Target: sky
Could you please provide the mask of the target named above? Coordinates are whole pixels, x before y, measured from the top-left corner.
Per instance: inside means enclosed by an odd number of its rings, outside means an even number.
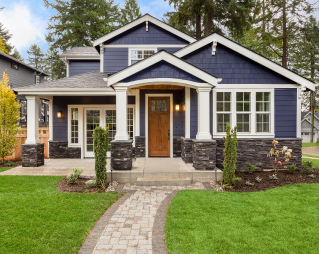
[[[35,43],[46,53],[48,46],[45,40],[46,28],[47,27],[49,18],[56,12],[50,8],[48,10],[44,5],[43,0],[0,0],[0,7],[5,7],[5,9],[0,12],[0,20],[13,36],[9,42],[17,48],[24,59],[27,59],[27,51],[31,45]],[[160,0],[138,0],[142,15],[148,13],[162,21],[163,14],[169,11],[173,11],[173,7],[168,5],[168,1]],[[315,4],[315,7],[319,7],[319,0],[309,0],[309,2]],[[114,0],[115,4],[120,4],[123,8],[124,0]],[[315,13],[318,19],[319,17],[319,9]]]

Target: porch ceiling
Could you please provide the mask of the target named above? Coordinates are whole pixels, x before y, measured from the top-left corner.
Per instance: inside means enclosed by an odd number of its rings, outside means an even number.
[[[133,88],[131,89],[149,90],[183,90],[184,88],[183,86],[171,85],[144,85],[146,86],[142,86]]]

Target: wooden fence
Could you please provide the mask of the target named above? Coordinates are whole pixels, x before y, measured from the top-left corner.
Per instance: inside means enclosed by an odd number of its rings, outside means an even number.
[[[6,161],[9,160],[15,161],[23,159],[22,158],[22,149],[21,145],[24,144],[25,144],[25,140],[27,139],[27,127],[22,127],[22,131],[17,134],[17,135],[19,138],[18,142],[17,143],[17,148],[16,146],[15,151],[12,155],[5,158]],[[48,148],[49,132],[49,127],[39,127],[39,135],[40,143],[44,143],[44,158],[49,158]]]

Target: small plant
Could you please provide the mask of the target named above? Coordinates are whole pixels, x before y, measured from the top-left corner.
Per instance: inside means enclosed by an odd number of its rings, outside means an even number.
[[[297,169],[297,168],[296,164],[291,164],[293,165],[288,165],[287,168],[287,172],[293,174]]]
[[[74,184],[77,179],[78,179],[78,175],[74,173],[73,173],[69,175],[68,174],[67,179],[70,184]]]
[[[278,180],[278,177],[274,174],[272,175],[270,175],[269,178],[271,180]]]
[[[96,185],[96,181],[94,180],[89,180],[85,182],[86,186],[89,188],[95,187]]]
[[[309,172],[312,172],[313,170],[313,165],[312,161],[304,161],[303,164],[303,169]]]
[[[314,174],[311,174],[307,176],[311,178],[313,179],[317,178],[316,177]]]
[[[248,181],[246,181],[245,185],[249,186],[253,186],[254,184]]]
[[[8,162],[4,164],[8,167],[13,167],[15,165],[14,162],[13,162],[9,160],[8,161]]]
[[[262,178],[261,178],[257,176],[255,179],[256,182],[259,183],[262,181]]]
[[[83,173],[83,171],[84,170],[73,167],[72,169],[74,174],[78,174],[76,175],[81,176],[79,175]]]
[[[85,190],[84,193],[89,193],[89,190]]]
[[[234,186],[237,186],[241,183],[242,179],[243,178],[236,177],[234,179],[233,177],[233,182]]]
[[[253,173],[255,170],[256,166],[249,163],[246,163],[246,169],[249,173]]]
[[[277,168],[283,166],[285,169],[284,163],[290,162],[289,161],[291,157],[292,149],[288,149],[288,147],[287,146],[283,146],[282,149],[277,149],[278,141],[274,140],[272,142],[273,146],[274,147],[270,149],[270,153],[266,155],[269,157],[271,164],[275,172],[276,174],[277,172]],[[280,157],[281,155],[281,159]]]

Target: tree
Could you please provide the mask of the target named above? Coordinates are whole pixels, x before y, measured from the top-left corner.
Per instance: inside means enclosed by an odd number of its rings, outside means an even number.
[[[24,60],[24,59],[20,54],[19,52],[15,47],[12,55],[11,53],[11,56],[23,62]]]
[[[235,177],[235,173],[237,158],[237,145],[238,147],[237,138],[237,126],[235,126],[232,130],[229,123],[227,123],[226,126],[226,137],[224,137],[224,140],[225,148],[223,151],[224,158],[223,165],[223,178],[224,184],[228,185],[232,185]]]
[[[12,38],[12,34],[10,34],[8,30],[4,27],[4,26],[0,21],[0,37],[5,46],[8,51],[9,54],[13,49],[14,48],[8,41]]]
[[[123,9],[121,9],[120,19],[119,22],[122,26],[128,23],[133,21],[138,18],[142,16],[140,10],[140,8],[137,1],[135,0],[125,0],[125,4]]]
[[[5,52],[3,53],[8,53],[8,51],[5,46],[5,45],[2,40],[2,38],[0,38],[0,51]]]
[[[30,46],[29,50],[27,50],[28,55],[28,59],[29,65],[39,70],[42,70],[44,67],[44,54],[42,50],[35,44],[34,44]]]
[[[9,87],[8,83],[9,79],[5,73],[3,73],[3,78],[0,84],[0,158],[2,158],[2,164],[6,156],[12,155],[17,144],[18,139],[17,134],[20,129],[19,126],[18,121],[20,118],[20,114],[19,110],[21,105],[16,101],[16,96],[12,89]]]
[[[49,76],[45,78],[45,81],[49,81],[58,79],[63,78],[66,76],[66,67],[64,63],[59,57],[58,51],[56,50],[51,50],[49,49],[45,55],[45,66],[43,70],[43,72],[47,73]]]

